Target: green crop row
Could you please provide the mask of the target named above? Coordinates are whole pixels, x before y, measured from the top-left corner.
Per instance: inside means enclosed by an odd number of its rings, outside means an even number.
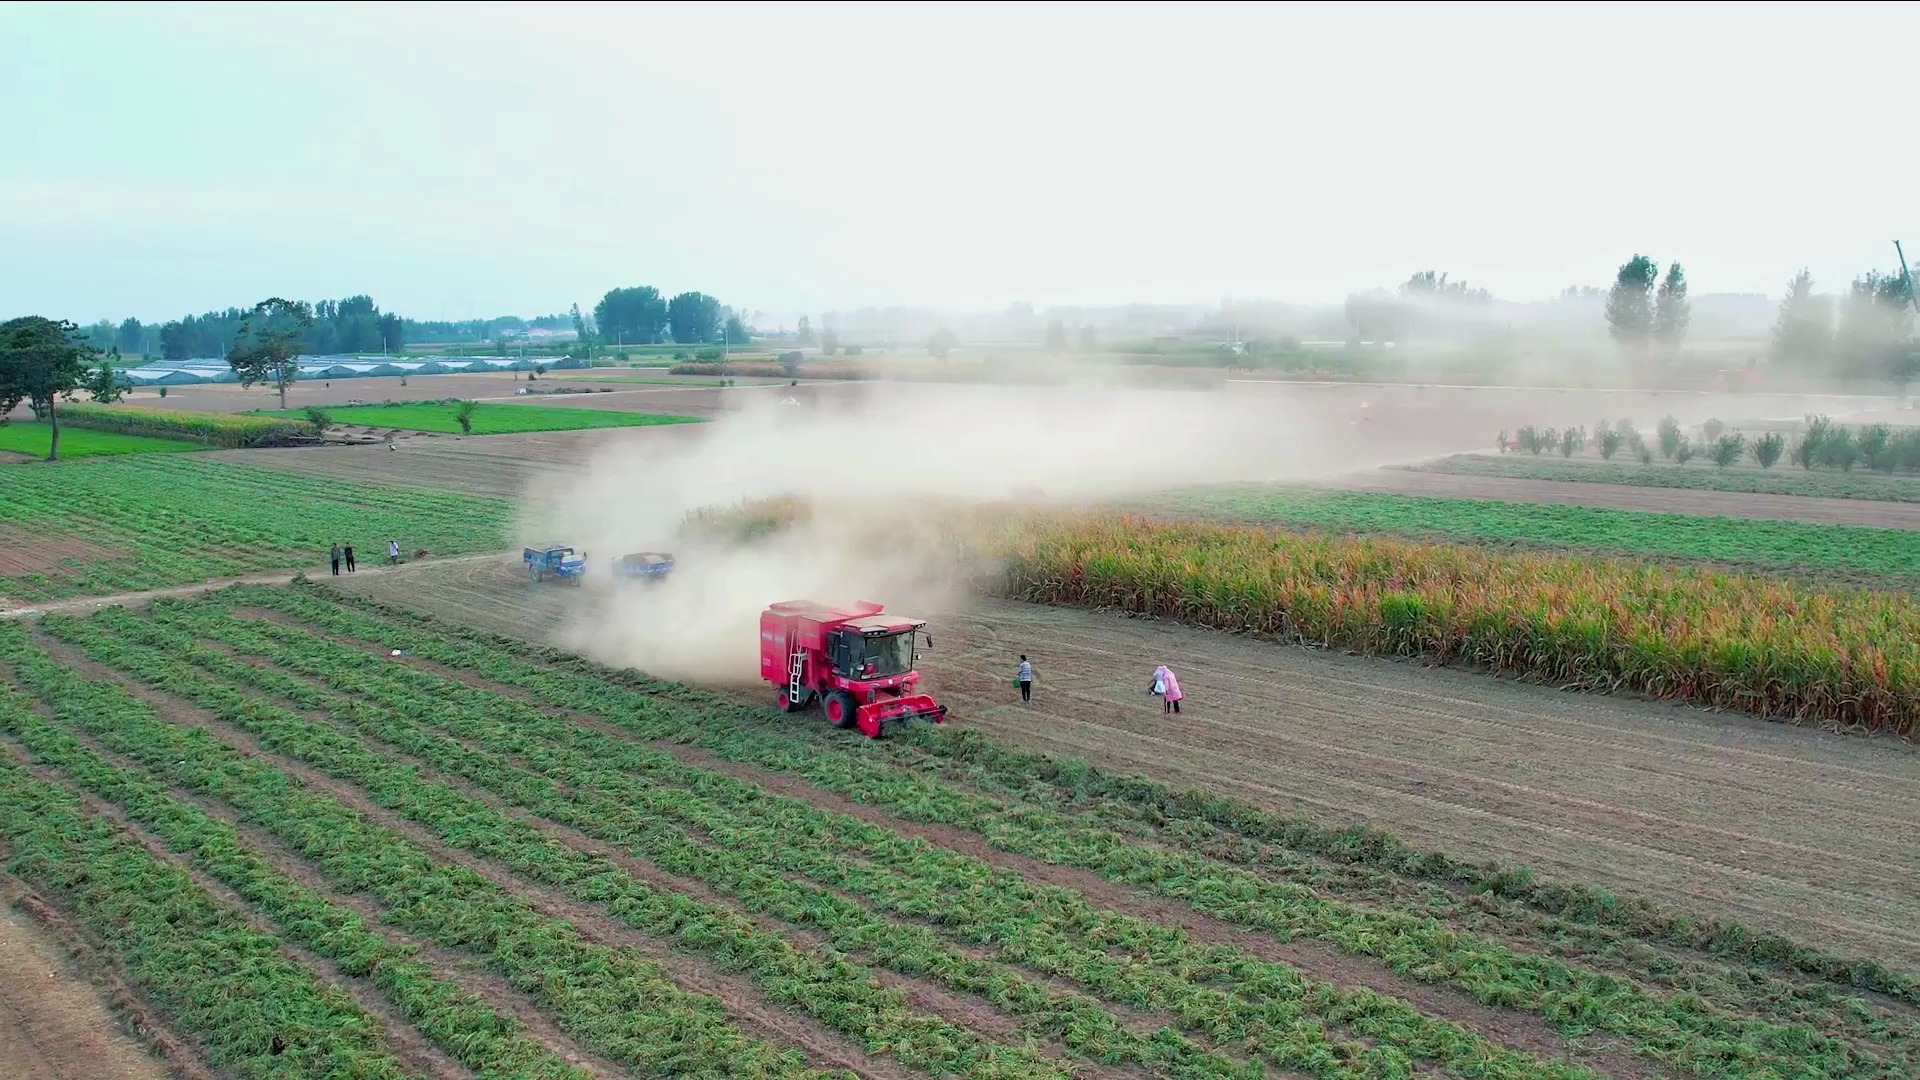
[[[210,1063],[241,1076],[349,1076],[373,1079],[406,1075],[373,1020],[340,991],[326,985],[280,950],[278,940],[249,926],[243,913],[222,905],[193,882],[188,872],[159,859],[103,817],[87,813],[72,791],[32,776],[9,756],[0,756],[0,833],[11,849],[6,869],[49,895],[123,965],[137,988],[167,1014],[180,1031],[196,1039]],[[0,695],[0,716],[10,720],[32,712],[15,694]]]
[[[49,617],[47,629],[106,663],[195,703],[254,735],[265,746],[363,788],[377,803],[434,831],[444,843],[487,857],[578,902],[599,904],[628,925],[749,975],[773,1001],[808,1015],[911,1067],[969,1075],[1061,1078],[1066,1068],[1037,1051],[992,1043],[961,1025],[912,1009],[900,992],[878,986],[869,971],[839,956],[805,951],[729,909],[643,884],[608,858],[578,851],[442,782],[424,780],[415,769],[367,748],[357,739],[204,676],[174,656],[119,641],[98,624]]]
[[[1640,898],[1627,898],[1577,883],[1541,881],[1524,868],[1462,860],[1442,852],[1414,849],[1371,825],[1337,829],[1262,809],[1242,799],[1191,790],[1177,791],[1145,777],[1109,774],[1086,762],[1003,744],[966,729],[923,728],[860,748],[920,775],[939,775],[969,788],[1087,814],[1103,825],[1188,846],[1204,846],[1222,859],[1267,867],[1317,889],[1356,890],[1371,900],[1416,905],[1424,916],[1481,921],[1506,914],[1522,924],[1517,937],[1586,938],[1613,963],[1627,962],[1621,943],[1645,956],[1647,978],[1671,978],[1686,972],[1670,950],[1689,950],[1741,964],[1736,981],[1764,1007],[1794,1000],[1809,1007],[1856,1011],[1866,1006],[1862,998],[1831,996],[1861,989],[1920,1005],[1920,979],[1873,962],[1827,952],[1732,921],[1693,918]],[[731,724],[767,727],[767,716],[719,694],[633,672],[607,669],[570,653],[435,619],[419,612],[311,583],[294,592],[332,601],[316,611],[333,611],[335,603],[500,656],[514,656],[725,716]],[[819,753],[832,744],[832,733],[780,724],[775,730]],[[1759,965],[1816,977],[1821,983],[1766,977]],[[286,597],[287,589],[248,592],[258,598]],[[1844,1021],[1838,1014],[1821,1027]]]
[[[55,664],[32,666],[33,688],[53,709],[57,718],[145,768],[158,779],[227,803],[310,859],[341,891],[369,891],[385,905],[385,920],[451,948],[471,950],[555,1015],[564,1029],[609,1058],[646,1073],[719,1073],[758,1077],[795,1077],[807,1073],[799,1055],[750,1040],[733,1027],[719,1001],[679,989],[661,967],[621,949],[589,943],[564,921],[541,915],[475,873],[434,860],[399,834],[369,821],[332,798],[312,792],[263,761],[240,753],[203,730],[163,722],[148,707],[110,684],[87,682]],[[54,618],[49,628],[70,636],[80,646],[114,656],[125,649],[89,624]],[[458,832],[471,827],[456,805],[443,804],[442,827]],[[275,740],[299,740],[303,733],[295,722],[274,729]]]
[[[37,599],[153,588],[265,570],[322,564],[332,543],[352,542],[373,561],[396,538],[409,552],[422,547],[439,556],[501,547],[512,510],[505,501],[326,479],[271,469],[169,455],[143,455],[8,471],[6,499],[0,501],[0,532],[29,535],[50,548],[68,544],[79,550],[48,571],[0,581],[0,595]]]
[[[355,910],[329,901],[280,871],[245,846],[234,827],[167,793],[165,786],[143,774],[109,764],[63,728],[40,717],[20,694],[0,685],[0,728],[20,741],[39,763],[56,768],[80,788],[119,806],[177,853],[192,856],[196,866],[234,891],[272,921],[282,935],[337,963],[345,975],[368,978],[435,1045],[482,1078],[535,1076],[561,1080],[589,1075],[518,1032],[516,1021],[489,1008],[485,1000],[436,975],[413,956],[415,951],[368,929]],[[114,708],[112,693],[92,691],[27,643],[16,625],[0,627],[0,657],[13,664],[22,684],[39,687],[64,704]]]
[[[427,632],[374,621],[287,591],[236,590],[236,594],[339,633],[411,650],[422,658],[472,671],[530,692],[541,702],[603,717],[643,737],[689,742],[736,761],[796,774],[818,787],[910,820],[968,828],[1001,850],[1094,871],[1112,881],[1147,888],[1214,916],[1289,939],[1316,938],[1358,955],[1375,957],[1405,976],[1462,987],[1489,1004],[1536,1011],[1572,1035],[1598,1028],[1629,1036],[1650,1056],[1709,1075],[1751,1076],[1755,1057],[1769,1060],[1782,1076],[1889,1075],[1876,1060],[1806,1027],[1735,1019],[1688,995],[1656,995],[1616,977],[1580,971],[1550,959],[1524,955],[1396,913],[1359,910],[1194,854],[1132,844],[1111,831],[1087,827],[1045,808],[969,794],[852,755],[824,755],[798,742],[734,723],[726,710],[681,707],[666,699],[633,694],[587,677],[543,668]]]
[[[1920,502],[1920,478],[1873,475],[1869,473],[1779,472],[1747,468],[1717,468],[1707,465],[1643,464],[1619,462],[1571,461],[1511,456],[1454,455],[1407,468],[1411,471],[1471,476],[1609,484],[1614,485],[1897,502]]]
[[[626,844],[655,863],[793,920],[800,918],[837,941],[882,957],[903,974],[930,974],[958,991],[980,993],[1072,1047],[1090,1031],[1088,1010],[1063,1008],[1019,979],[883,920],[827,891],[856,896],[884,911],[931,920],[969,941],[1130,1006],[1171,1010],[1188,1030],[1262,1049],[1278,1066],[1342,1076],[1404,1076],[1411,1066],[1401,1048],[1488,1076],[1547,1077],[1585,1074],[1498,1049],[1453,1025],[1427,1019],[1397,999],[1309,984],[1283,965],[1262,963],[1228,948],[1191,948],[1179,933],[1093,909],[1064,890],[1037,890],[989,865],[901,838],[849,816],[828,814],[717,773],[684,766],[671,756],[562,721],[498,695],[393,665],[302,631],[230,620],[203,606],[169,605],[161,619],[378,704],[315,692],[298,679],[196,649],[192,658],[237,679],[333,714],[378,738],[588,835]],[[1164,1051],[1178,1042],[1143,1043],[1107,1018],[1099,1042],[1110,1059],[1171,1068]],[[1157,936],[1164,939],[1152,960],[1115,965],[1109,941]],[[1385,1045],[1335,1047],[1305,1014],[1352,1027]],[[193,650],[192,637],[146,635],[168,651]],[[1239,997],[1197,985],[1193,973],[1238,988]],[[827,888],[799,890],[779,875],[808,877]],[[112,624],[139,635],[123,615]],[[1042,914],[1065,907],[1072,915]]]
[[[1572,548],[1630,555],[1697,560],[1797,571],[1816,570],[1908,580],[1920,579],[1920,532],[1905,530],[1486,500],[1251,486],[1187,490],[1155,499],[1150,510],[1155,514],[1220,518],[1238,522],[1287,524],[1343,532],[1374,532],[1484,544],[1516,544],[1544,548]]]
[[[588,408],[481,402],[469,418],[473,435],[699,423],[698,417],[617,411]],[[331,423],[443,433],[462,433],[456,413],[459,402],[399,402],[362,406],[333,406],[323,410]],[[300,410],[262,412],[258,417],[298,417],[306,414]]]
[[[228,448],[274,446],[316,438],[319,432],[312,423],[299,419],[157,409],[116,404],[112,405],[75,403],[59,406],[58,415],[61,425],[102,431],[191,441]]]

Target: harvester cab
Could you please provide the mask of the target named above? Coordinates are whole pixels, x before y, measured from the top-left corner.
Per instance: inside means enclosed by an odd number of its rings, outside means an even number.
[[[924,620],[884,614],[881,605],[863,601],[845,609],[806,601],[772,604],[760,617],[761,676],[776,687],[776,706],[787,712],[798,712],[818,704],[829,722],[878,739],[888,725],[921,720],[942,723],[948,710],[923,693],[915,693],[917,650],[922,639],[931,647]]]

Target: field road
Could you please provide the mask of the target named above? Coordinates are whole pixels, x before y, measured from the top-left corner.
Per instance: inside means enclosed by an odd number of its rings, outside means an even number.
[[[1737,716],[1615,697],[1567,693],[1466,672],[1335,654],[1151,621],[985,600],[963,612],[927,613],[937,648],[922,659],[929,686],[954,712],[954,722],[1048,751],[1080,755],[1116,769],[1243,797],[1332,825],[1368,821],[1420,846],[1530,866],[1554,877],[1589,882],[1705,914],[1731,915],[1768,929],[1910,967],[1920,964],[1920,843],[1920,752],[1892,740],[1845,737]],[[347,588],[510,635],[542,641],[574,611],[594,604],[596,591],[532,587],[507,555],[345,582]],[[1146,693],[1151,668],[1161,661],[1174,666],[1190,696],[1186,714],[1168,720]],[[1022,708],[1008,683],[1022,651],[1037,665],[1035,703]]]

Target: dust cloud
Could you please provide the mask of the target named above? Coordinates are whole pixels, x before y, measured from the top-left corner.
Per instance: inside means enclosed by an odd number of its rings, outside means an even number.
[[[1183,484],[1311,479],[1367,466],[1327,436],[1352,421],[1346,411],[1331,419],[1325,405],[1276,397],[1101,386],[1043,389],[960,385],[851,384],[739,389],[729,396],[741,408],[710,424],[627,433],[608,444],[570,478],[528,495],[520,528],[522,542],[564,542],[589,553],[584,595],[565,624],[552,629],[556,643],[606,662],[706,684],[746,684],[758,679],[757,616],[769,602],[806,598],[831,603],[872,600],[904,614],[951,608],[964,602],[969,575],[992,568],[958,563],[939,523],[953,509],[1018,499],[1064,505],[1132,497]],[[682,530],[689,511],[772,497],[799,497],[817,508],[810,518],[779,534],[750,542]],[[660,584],[614,582],[610,561],[641,550],[672,552],[678,567]]]

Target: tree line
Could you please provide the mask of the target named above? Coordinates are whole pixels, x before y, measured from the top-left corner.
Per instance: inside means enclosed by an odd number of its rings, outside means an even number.
[[[669,298],[656,287],[645,285],[610,289],[594,307],[589,320],[575,304],[570,317],[582,344],[601,347],[625,345],[678,344],[716,344],[743,345],[749,342],[749,332],[740,315],[711,295],[696,291],[681,292]]]
[[[562,329],[568,324],[566,315],[541,316],[529,319],[515,316],[449,321],[419,321],[381,310],[369,295],[360,294],[340,299],[310,303],[312,323],[301,345],[307,354],[322,355],[399,352],[404,344],[493,340],[532,329]],[[131,317],[117,323],[104,319],[78,329],[83,340],[100,352],[116,351],[120,356],[180,360],[224,356],[231,350],[252,308],[228,307],[161,323],[146,323]]]

